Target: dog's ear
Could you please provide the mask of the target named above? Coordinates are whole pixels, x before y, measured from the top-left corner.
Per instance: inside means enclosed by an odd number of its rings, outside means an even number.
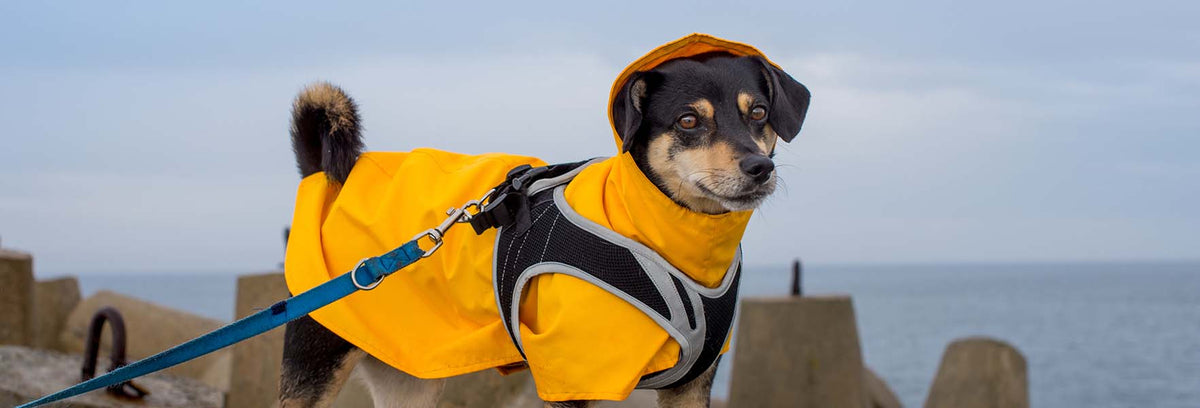
[[[622,152],[627,152],[633,145],[637,134],[643,121],[642,111],[647,95],[648,81],[652,75],[644,72],[636,72],[627,79],[624,85],[612,102],[613,124],[622,142]]]
[[[768,122],[777,134],[786,142],[790,142],[799,132],[805,119],[811,96],[808,89],[785,72],[761,58],[754,57],[762,66],[767,85],[771,106]]]

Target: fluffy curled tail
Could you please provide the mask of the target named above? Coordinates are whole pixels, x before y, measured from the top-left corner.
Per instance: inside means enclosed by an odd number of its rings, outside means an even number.
[[[306,87],[297,97],[293,104],[291,134],[293,149],[297,158],[297,164],[301,175],[305,177],[324,170],[329,180],[341,183],[346,180],[363,148],[356,104],[342,89],[326,82],[317,82]]]

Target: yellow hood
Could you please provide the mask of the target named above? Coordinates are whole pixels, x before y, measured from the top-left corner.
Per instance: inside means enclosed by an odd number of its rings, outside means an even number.
[[[350,270],[361,259],[388,251],[443,220],[445,209],[471,200],[502,181],[508,170],[522,164],[545,165],[540,159],[504,154],[471,156],[419,148],[411,152],[371,152],[361,156],[343,186],[328,181],[322,172],[308,176],[300,183],[285,265],[287,283],[291,293],[300,293]],[[346,340],[393,367],[422,378],[440,378],[522,362],[522,358],[508,336],[497,309],[491,278],[496,231],[475,235],[468,226],[451,229],[438,253],[394,274],[372,291],[359,292],[314,312],[311,317]],[[567,275],[548,274],[535,277],[528,285],[520,306],[520,334],[540,398],[550,401],[579,399],[617,400],[626,398],[643,375],[673,367],[679,355],[679,346],[661,327],[637,308],[597,286]],[[675,266],[705,286],[717,286],[733,258],[751,211],[711,215],[696,213],[676,205],[643,175],[627,152],[589,166],[569,184],[564,195],[574,210],[589,219],[656,250]],[[614,84],[614,94],[631,73],[652,68],[669,59],[715,51],[762,56],[754,47],[695,33],[658,48],[625,69]]]
[[[772,62],[760,51],[754,47],[743,43],[727,40],[701,33],[694,33],[657,47],[630,64],[619,74],[611,87],[608,108],[608,114],[618,152],[621,151],[622,141],[615,124],[612,107],[625,83],[634,73],[641,71],[648,71],[670,60],[689,57],[712,52],[722,52],[731,54],[735,56],[756,56],[777,67],[777,65]]]

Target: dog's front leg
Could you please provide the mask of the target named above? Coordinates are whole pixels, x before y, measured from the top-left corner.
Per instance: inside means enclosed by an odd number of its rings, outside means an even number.
[[[658,406],[661,408],[705,408],[709,407],[711,390],[713,380],[719,360],[713,363],[711,367],[702,374],[691,381],[687,383],[671,389],[663,389],[658,391]]]

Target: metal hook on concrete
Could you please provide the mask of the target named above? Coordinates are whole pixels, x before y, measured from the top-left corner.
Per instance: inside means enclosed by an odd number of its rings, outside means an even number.
[[[102,331],[105,321],[109,323],[112,339],[109,372],[126,365],[126,332],[123,316],[113,307],[103,307],[97,311],[90,322],[82,369],[81,381],[86,381],[93,378],[95,374]],[[106,388],[109,393],[115,396],[133,399],[140,399],[149,393],[132,382],[128,381]]]

